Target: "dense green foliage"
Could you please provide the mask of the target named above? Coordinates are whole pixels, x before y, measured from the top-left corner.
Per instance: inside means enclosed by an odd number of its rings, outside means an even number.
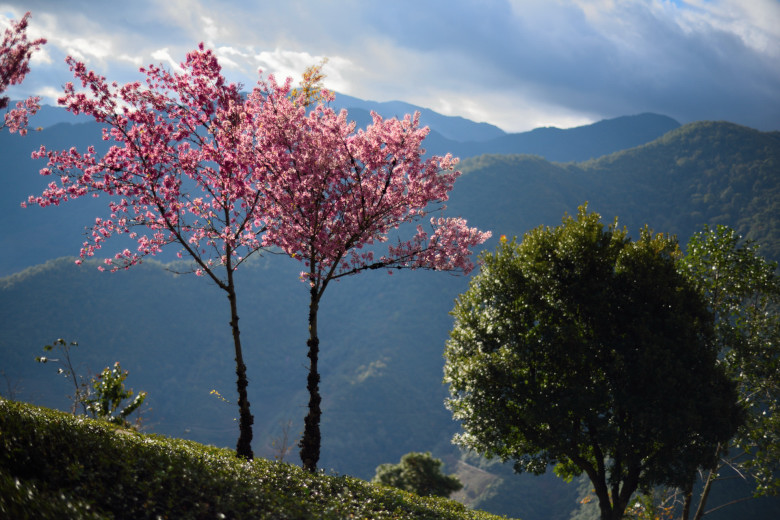
[[[689,241],[685,256],[679,261],[679,270],[697,285],[715,316],[715,330],[720,362],[737,386],[741,406],[747,411],[747,419],[733,439],[716,447],[716,461],[704,476],[703,491],[696,500],[692,495],[692,486],[684,490],[683,518],[687,519],[690,512],[696,520],[702,517],[714,482],[726,478],[741,477],[754,487],[753,495],[758,496],[780,493],[780,311],[780,275],[777,270],[777,263],[768,261],[759,254],[757,245],[749,241],[743,242],[737,233],[724,225],[697,232]],[[695,481],[696,475],[691,474],[691,482]]]
[[[445,475],[441,469],[443,462],[439,459],[434,458],[430,453],[410,452],[402,457],[399,464],[383,464],[378,466],[372,482],[391,486],[424,496],[434,496],[449,497],[452,493],[460,490],[463,486],[459,479],[453,475]]]
[[[0,399],[0,516],[7,518],[134,519],[174,518],[179,519],[247,518],[302,519],[386,518],[401,519],[490,519],[492,515],[468,510],[459,503],[439,498],[422,498],[406,492],[373,485],[359,479],[312,474],[294,466],[260,459],[250,462],[236,458],[234,451],[122,429],[107,423]]]
[[[716,446],[730,438],[742,420],[734,386],[717,363],[711,316],[701,295],[676,269],[677,240],[643,229],[635,242],[614,225],[605,230],[599,215],[581,207],[576,217],[565,217],[562,225],[552,228],[539,227],[525,235],[521,243],[502,243],[494,254],[482,254],[482,271],[472,279],[469,290],[458,298],[454,311],[455,323],[445,351],[445,381],[451,386],[448,406],[465,431],[455,439],[459,444],[484,455],[513,461],[518,472],[544,473],[549,464],[557,464],[555,473],[568,478],[586,473],[594,485],[603,519],[621,518],[634,491],[660,485],[684,486],[696,468],[712,464]]]

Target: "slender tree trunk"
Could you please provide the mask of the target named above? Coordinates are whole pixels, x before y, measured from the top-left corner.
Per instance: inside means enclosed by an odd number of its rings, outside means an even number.
[[[622,490],[617,486],[613,486],[611,493],[606,483],[606,474],[600,472],[595,480],[591,476],[591,481],[595,490],[599,504],[601,520],[619,520],[623,518],[631,496],[637,487],[638,477],[638,472],[635,478],[633,474],[623,484]]]
[[[317,329],[317,319],[319,296],[316,287],[312,286],[309,311],[309,338],[307,342],[309,350],[307,355],[311,361],[307,381],[307,387],[309,394],[308,414],[305,418],[303,437],[299,443],[301,460],[304,468],[311,472],[315,472],[320,455],[321,438],[320,427],[320,420],[321,416],[319,386],[320,377],[318,369],[319,339]]]
[[[597,493],[597,497],[599,502],[600,514],[600,520],[618,520],[622,517],[616,514],[616,509],[612,502],[609,491],[604,486],[604,493]]]
[[[684,491],[684,498],[682,516],[682,520],[688,520],[690,516],[690,512],[692,501],[693,488],[694,482],[693,477],[691,481],[687,486]]]
[[[612,520],[612,510],[611,503],[608,496],[607,496],[606,500],[600,496],[598,496],[600,512],[600,520]]]
[[[716,467],[709,470],[700,499],[699,500],[698,506],[693,518],[693,520],[701,520],[704,514],[704,509],[713,483],[716,477],[717,473],[717,464]],[[720,450],[720,444],[718,447],[718,453]]]
[[[715,450],[716,461],[713,467],[708,472],[701,495],[699,499],[697,508],[695,512],[692,520],[700,520],[704,515],[704,510],[713,484],[716,479],[720,464],[719,462],[721,453],[723,449],[723,445],[718,443]],[[692,503],[692,498],[693,482],[691,482],[690,488],[687,492],[685,507],[687,508],[686,515],[690,515],[690,510]],[[688,516],[682,517],[687,520]]]
[[[254,419],[251,413],[247,393],[248,381],[246,375],[246,366],[243,359],[238,322],[239,318],[237,312],[237,300],[233,280],[232,270],[228,269],[228,280],[227,289],[231,310],[231,325],[234,342],[237,382],[240,432],[236,450],[238,456],[250,460],[254,459],[251,444],[253,434],[252,427]]]

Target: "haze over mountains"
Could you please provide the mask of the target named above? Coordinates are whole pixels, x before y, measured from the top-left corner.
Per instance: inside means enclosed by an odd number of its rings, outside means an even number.
[[[78,255],[84,226],[105,213],[103,199],[76,200],[57,208],[18,207],[29,194],[38,194],[51,179],[36,174],[44,161],[31,162],[29,153],[42,143],[55,148],[104,146],[96,123],[69,124],[61,109],[47,108],[33,124],[46,127],[25,137],[0,134],[3,223],[0,234],[0,362],[4,384],[19,399],[67,409],[68,383],[32,359],[57,337],[80,341],[75,355],[92,373],[117,360],[129,371],[128,386],[149,392],[148,425],[152,431],[233,447],[237,436],[234,407],[209,394],[214,388],[233,402],[234,383],[228,315],[222,293],[203,279],[174,275],[155,261],[115,274],[101,273],[88,264],[78,268],[68,256]],[[450,152],[465,159],[445,214],[467,218],[470,224],[495,233],[485,249],[493,250],[499,235],[518,236],[538,225],[554,225],[585,201],[609,223],[616,215],[634,236],[645,223],[657,231],[677,234],[682,242],[705,224],[727,224],[760,243],[766,256],[780,260],[780,132],[762,132],[725,122],[700,122],[681,126],[670,118],[653,114],[627,116],[573,129],[540,129],[520,134],[506,134],[497,128],[423,110],[420,119],[433,129],[425,145],[430,154]],[[448,314],[457,295],[467,288],[468,278],[429,272],[402,272],[392,275],[368,273],[342,280],[326,295],[321,312],[323,423],[323,467],[369,479],[380,462],[396,462],[406,451],[432,451],[449,462],[448,472],[468,467],[448,441],[458,428],[443,405],[446,390],[441,383],[443,346],[452,323]],[[238,272],[239,311],[247,352],[250,400],[255,416],[255,450],[259,455],[272,457],[284,423],[292,421],[291,435],[296,439],[305,413],[306,287],[297,280],[300,267],[295,261],[270,255],[256,259]],[[553,477],[510,476],[505,469],[490,466],[493,487],[474,496],[473,506],[528,519],[567,518],[579,507],[577,486],[567,486]],[[416,108],[402,103],[375,104],[339,95],[334,106],[342,103],[359,126],[367,124],[371,108],[386,117],[402,116]],[[751,509],[727,509],[711,518],[742,517],[766,518]],[[106,254],[124,246],[108,242]],[[297,449],[287,459],[297,463]]]

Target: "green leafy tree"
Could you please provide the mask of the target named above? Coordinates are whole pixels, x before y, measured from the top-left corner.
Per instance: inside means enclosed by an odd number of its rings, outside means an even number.
[[[445,475],[442,471],[442,461],[433,457],[430,452],[423,453],[417,452],[410,452],[401,457],[400,464],[382,464],[377,467],[375,476],[371,482],[391,486],[414,493],[421,496],[430,496],[449,497],[452,493],[462,489],[463,485],[455,475]]]
[[[697,286],[715,317],[715,337],[721,363],[729,377],[736,383],[740,402],[747,411],[747,419],[731,440],[716,445],[714,462],[704,472],[702,493],[695,504],[692,489],[696,474],[691,474],[691,481],[687,487],[677,491],[683,495],[683,517],[698,520],[706,513],[706,506],[713,485],[717,480],[737,475],[754,483],[754,497],[776,495],[780,490],[780,366],[780,278],[777,271],[777,263],[768,261],[760,255],[756,243],[743,240],[733,229],[720,225],[711,229],[706,228],[692,237],[677,268]],[[752,497],[748,496],[717,506],[712,510]]]
[[[598,214],[588,212],[584,205],[575,217],[566,216],[558,228],[540,227],[526,234],[521,243],[503,240],[494,254],[483,254],[481,270],[457,301],[453,312],[455,323],[445,350],[445,380],[450,386],[449,408],[465,430],[454,441],[485,456],[514,461],[515,470],[542,474],[551,463],[560,477],[571,478],[585,473],[592,482],[602,520],[621,519],[635,491],[659,485],[682,486],[697,468],[711,466],[716,445],[730,439],[743,419],[734,386],[718,363],[712,315],[698,290],[675,268],[680,253],[675,239],[665,235],[653,235],[646,226],[634,242],[615,223],[605,229]]]

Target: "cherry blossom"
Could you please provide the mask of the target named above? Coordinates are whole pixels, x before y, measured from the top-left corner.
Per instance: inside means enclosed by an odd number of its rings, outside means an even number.
[[[305,468],[313,472],[320,456],[320,398],[319,391],[317,314],[320,300],[330,281],[371,269],[425,269],[470,272],[474,266],[470,259],[471,249],[490,237],[490,233],[471,228],[460,218],[431,218],[429,232],[420,224],[412,237],[405,241],[390,239],[391,234],[398,235],[411,223],[422,221],[431,210],[442,210],[459,172],[454,169],[458,161],[450,155],[425,158],[422,143],[428,133],[428,127],[420,127],[419,114],[385,120],[374,112],[373,123],[366,128],[357,130],[355,123],[348,121],[346,110],[337,113],[326,105],[334,97],[328,92],[319,93],[324,101],[312,109],[305,101],[289,95],[290,81],[278,85],[271,76],[262,88],[252,91],[247,102],[248,121],[254,134],[256,160],[267,199],[265,244],[281,248],[287,255],[302,262],[307,269],[299,276],[310,285],[308,357],[310,364],[307,386],[310,394],[309,409],[301,442],[301,458]]]
[[[27,12],[18,22],[12,22],[10,27],[6,29],[3,40],[0,46],[0,94],[4,93],[9,86],[21,84],[30,70],[29,63],[32,53],[45,44],[46,40],[42,38],[31,41],[27,39],[27,29],[30,12]],[[26,136],[29,116],[35,114],[40,108],[40,98],[35,96],[17,102],[14,108],[6,113],[0,128],[7,127],[12,134],[17,132]],[[0,96],[0,110],[8,107],[10,100],[8,96]]]
[[[146,81],[118,85],[87,69],[84,64],[70,57],[66,61],[82,89],[69,82],[59,103],[75,114],[86,114],[104,126],[102,139],[113,143],[106,153],[99,155],[93,145],[81,152],[73,148],[66,150],[48,150],[43,146],[31,155],[49,161],[39,173],[56,178],[39,196],[30,196],[27,203],[45,207],[85,196],[106,196],[107,214],[95,218],[80,252],[82,259],[93,256],[112,237],[124,234],[137,241],[136,250],[122,249],[99,268],[114,271],[138,264],[145,256],[159,254],[167,245],[179,248],[179,257],[192,259],[192,271],[199,276],[206,276],[227,293],[230,304],[240,410],[240,435],[237,448],[239,456],[251,458],[252,418],[246,392],[247,380],[239,334],[234,270],[263,245],[261,237],[265,226],[260,208],[263,197],[244,149],[251,149],[250,134],[244,133],[246,113],[238,85],[226,83],[214,52],[201,47],[187,55],[181,73],[172,73],[153,65],[141,70]]]

